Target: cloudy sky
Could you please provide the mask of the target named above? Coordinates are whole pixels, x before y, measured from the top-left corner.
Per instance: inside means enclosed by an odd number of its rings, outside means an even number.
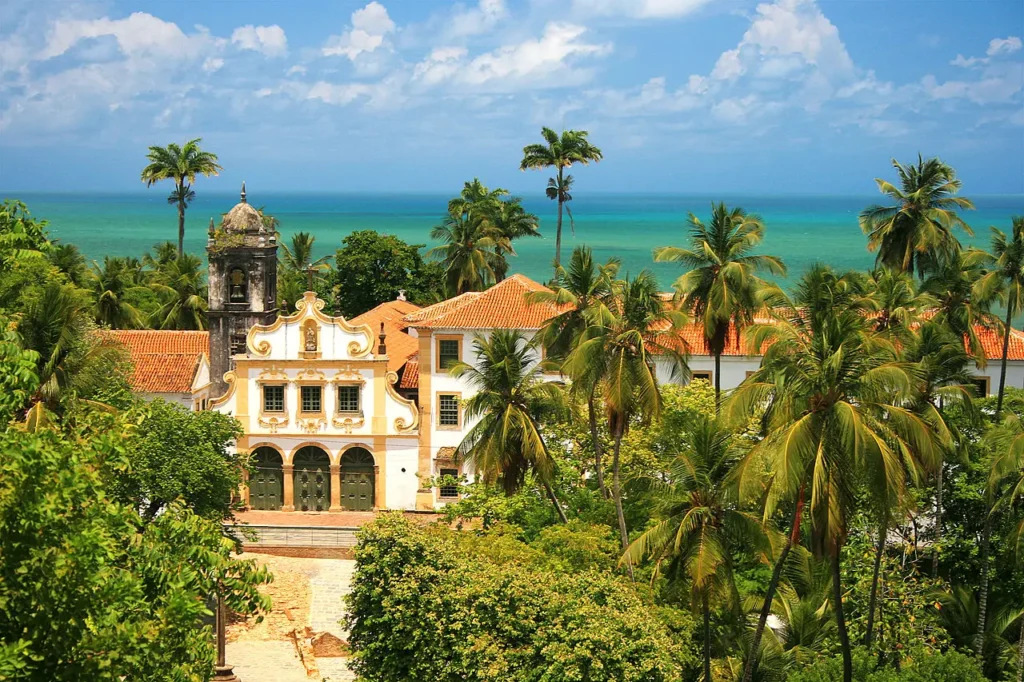
[[[606,161],[578,173],[578,184],[606,192],[869,193],[893,156],[939,155],[955,165],[971,193],[1024,193],[1024,3],[1016,0],[482,0],[453,3],[440,0],[295,0],[141,1],[5,0],[0,7],[0,190],[135,190],[146,147],[200,136],[220,157],[226,173],[203,186],[224,191],[242,179],[264,190],[368,191],[449,191],[471,176],[514,189],[533,187],[542,178],[517,171],[522,146],[538,138],[541,125],[589,130]]]

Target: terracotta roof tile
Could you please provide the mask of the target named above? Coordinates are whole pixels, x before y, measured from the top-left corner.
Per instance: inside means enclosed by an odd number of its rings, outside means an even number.
[[[407,301],[392,300],[386,302],[348,321],[354,325],[368,324],[374,335],[374,347],[376,347],[376,336],[380,330],[380,323],[384,323],[388,356],[388,371],[396,371],[403,366],[410,357],[418,351],[418,340],[403,331],[407,328],[403,321],[403,317],[421,310],[420,306]]]
[[[558,312],[558,308],[550,304],[528,304],[525,300],[525,294],[534,291],[551,291],[542,285],[520,274],[515,274],[502,282],[482,292],[470,292],[426,308],[405,317],[405,322],[408,326],[417,328],[484,329],[500,328],[507,329],[538,329],[549,319]]]
[[[977,327],[976,331],[986,356],[990,360],[1000,360],[1002,356],[1003,337],[997,330]],[[1024,333],[1016,329],[1011,329],[1008,351],[1008,360],[1024,360]],[[965,349],[970,352],[965,339]]]
[[[419,386],[419,363],[417,354],[412,357],[406,362],[405,367],[399,382],[398,388],[403,389],[417,389]]]
[[[112,330],[101,332],[102,336],[126,347],[134,369],[131,383],[133,390],[146,393],[190,393],[195,369],[200,355],[208,351],[208,331],[132,330]]]

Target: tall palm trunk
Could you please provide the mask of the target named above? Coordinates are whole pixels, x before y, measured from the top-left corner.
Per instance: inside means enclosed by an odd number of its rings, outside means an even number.
[[[751,682],[757,659],[760,645],[771,609],[776,591],[787,559],[794,545],[799,544],[801,522],[804,503],[804,488],[801,487],[790,526],[791,530],[775,564],[752,640],[750,649],[743,673],[742,682]]]
[[[932,546],[932,578],[938,578],[939,560],[938,546],[942,536],[943,489],[944,485],[944,463],[940,462],[937,474],[936,486],[935,519],[935,536]]]
[[[602,495],[606,500],[609,496],[609,493],[605,485],[603,469],[603,453],[598,430],[593,390],[588,397],[588,419],[595,456],[595,469],[598,486]]]
[[[716,416],[718,416],[720,412],[721,398],[721,352],[716,352],[714,358],[714,378],[715,400]]]
[[[711,649],[710,642],[711,638],[710,615],[708,588],[704,588],[702,598],[703,624],[703,656],[704,682],[712,682],[711,671]]]
[[[620,475],[620,453],[621,443],[623,436],[622,427],[617,428],[614,436],[613,459],[613,477],[612,492],[615,504],[622,551],[625,552],[629,545],[628,532],[626,525],[622,503]],[[633,577],[633,568],[631,562],[627,562],[628,571],[631,578]]]
[[[563,168],[559,165],[558,172],[557,189],[558,193],[557,200],[556,246],[556,253],[554,266],[556,277],[561,260],[561,248],[563,215],[563,205],[564,201],[562,192],[563,182]]]
[[[879,530],[879,536],[876,548],[870,592],[867,623],[864,639],[864,647],[870,647],[874,636],[874,623],[877,603],[879,582],[882,558],[884,553],[888,528],[888,513],[885,512]]]
[[[543,485],[555,509],[560,520],[563,524],[567,523],[567,517],[552,488],[549,483],[545,481]]]
[[[181,198],[182,189],[182,185],[180,182],[177,187],[179,199],[177,204],[178,212],[178,246],[177,253],[179,261],[183,256],[183,246],[185,230],[185,205]]]
[[[831,558],[831,566],[833,590],[833,606],[843,661],[843,682],[852,682],[852,655],[849,637],[846,625],[842,601],[841,566],[841,544],[836,539]]]
[[[1018,647],[1017,678],[1017,682],[1024,682],[1024,616],[1021,619],[1021,630],[1019,638]]]
[[[983,528],[981,543],[981,580],[978,599],[978,618],[977,627],[973,643],[973,648],[977,657],[981,660],[983,653],[984,639],[987,617],[987,605],[989,588],[990,558],[991,513],[987,513]]]
[[[997,407],[995,418],[998,423],[1000,417],[1004,398],[1008,351],[1008,346],[1010,337],[1013,308],[1012,303],[1008,300],[1003,341],[1001,364],[1001,368],[998,392]]]

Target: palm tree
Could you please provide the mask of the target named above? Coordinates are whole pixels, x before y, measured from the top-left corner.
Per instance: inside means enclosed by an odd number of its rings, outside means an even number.
[[[873,489],[885,488],[887,500],[902,500],[906,486],[906,460],[911,452],[929,461],[932,445],[926,422],[900,405],[910,397],[910,377],[905,366],[898,362],[894,346],[870,331],[870,321],[858,303],[858,289],[826,267],[816,266],[803,276],[792,300],[776,311],[777,323],[753,326],[748,332],[748,346],[763,355],[762,367],[731,396],[726,413],[739,424],[764,411],[766,434],[735,471],[742,490],[766,497],[766,518],[770,518],[781,499],[796,501],[791,530],[774,568],[765,599],[769,610],[785,560],[799,537],[800,516],[806,503],[815,551],[829,555],[832,573],[834,615],[843,656],[844,682],[852,682],[852,657],[843,609],[840,564],[856,480],[868,480]],[[757,652],[768,613],[762,610],[751,647],[752,657]],[[751,680],[753,661],[749,656],[743,679]]]
[[[444,244],[428,250],[428,255],[443,260],[445,265],[446,279],[449,295],[460,295],[469,291],[481,291],[494,283],[496,276],[493,267],[498,249],[512,250],[510,243],[493,229],[481,212],[454,210],[450,209],[442,224],[434,227],[431,232],[431,238]]]
[[[660,417],[661,399],[655,366],[655,356],[659,355],[667,359],[672,375],[688,378],[685,344],[678,333],[687,322],[684,313],[666,309],[660,296],[655,278],[649,271],[643,271],[632,280],[616,281],[613,288],[615,296],[614,307],[607,316],[601,308],[591,308],[587,314],[589,326],[579,337],[563,366],[564,371],[575,381],[579,381],[588,386],[598,384],[602,386],[605,411],[613,444],[612,477],[612,494],[615,503],[622,550],[628,548],[628,534],[622,505],[620,463],[621,443],[633,420],[644,422]]]
[[[616,258],[609,259],[603,266],[594,263],[592,251],[587,247],[582,246],[574,248],[567,271],[560,265],[557,270],[553,290],[529,292],[527,298],[528,303],[553,305],[564,311],[549,319],[538,335],[542,345],[546,350],[548,361],[562,364],[577,341],[589,325],[588,319],[598,319],[602,325],[611,319],[611,309],[614,296],[613,284],[621,262]],[[599,381],[574,381],[569,389],[587,396],[588,420],[595,457],[595,472],[599,491],[607,497],[608,491],[604,481],[602,444],[598,431],[595,397]]]
[[[875,331],[892,340],[907,340],[927,310],[934,309],[936,302],[932,297],[919,291],[912,276],[897,270],[882,268],[872,272],[866,286],[866,292],[861,302],[868,311],[873,314]]]
[[[321,273],[330,269],[329,261],[330,254],[317,259],[313,258],[315,236],[305,232],[299,232],[292,235],[290,245],[286,243],[281,244],[281,256],[279,260],[278,299],[283,302],[289,302],[292,307],[296,301],[301,299],[302,293],[308,287],[307,272],[310,268],[314,271],[314,277],[318,280],[322,277]]]
[[[172,261],[154,274],[151,286],[162,300],[161,306],[154,312],[153,323],[155,327],[161,329],[202,330],[206,329],[206,319],[205,312],[207,308],[206,289],[202,272],[202,264],[199,258],[187,253],[181,258]]]
[[[977,257],[958,252],[951,256],[940,260],[933,269],[932,273],[922,282],[921,291],[929,295],[934,301],[933,308],[935,321],[945,326],[964,341],[977,366],[984,369],[988,361],[978,330],[982,328],[997,328],[1000,322],[990,312],[992,301],[991,292],[978,285],[985,274]]]
[[[185,227],[185,209],[195,196],[192,188],[198,175],[209,176],[217,176],[222,169],[215,154],[202,150],[199,145],[201,137],[186,142],[182,147],[173,142],[166,147],[150,146],[147,155],[149,163],[141,172],[141,179],[148,187],[162,180],[170,179],[174,181],[174,188],[168,198],[168,203],[178,207],[178,237],[177,254],[180,259],[183,255],[183,247]]]
[[[487,211],[486,217],[491,226],[501,237],[495,244],[495,258],[492,268],[495,274],[495,281],[500,283],[506,278],[509,267],[506,256],[514,256],[518,254],[512,249],[512,241],[524,237],[540,237],[537,216],[529,212],[523,207],[521,198],[512,197],[505,200],[497,201],[490,205]]]
[[[464,379],[477,392],[465,402],[466,418],[477,422],[458,446],[456,454],[470,462],[474,470],[490,485],[500,480],[506,494],[512,494],[521,487],[529,471],[541,482],[563,523],[567,519],[551,488],[555,472],[555,464],[545,445],[540,422],[543,416],[562,413],[562,394],[558,385],[543,381],[541,370],[534,361],[534,349],[520,331],[495,330],[489,339],[478,335],[473,342],[477,362],[475,366],[464,362],[457,363],[449,370],[452,376]]]
[[[48,261],[62,272],[66,274],[72,283],[79,287],[84,286],[88,271],[84,257],[74,244],[53,243],[47,254]]]
[[[999,420],[1003,405],[1009,341],[1013,316],[1024,307],[1024,216],[1013,216],[1012,221],[1012,236],[1008,239],[1006,234],[992,226],[992,252],[973,250],[968,254],[968,261],[981,263],[988,272],[981,277],[977,283],[981,299],[986,300],[999,296],[1007,309],[1003,329],[1003,340],[1001,362],[1001,369],[995,419]]]
[[[158,271],[177,259],[178,256],[176,247],[173,241],[164,241],[153,246],[151,252],[143,255],[143,264],[154,271]]]
[[[968,226],[957,213],[957,209],[974,209],[973,203],[967,198],[955,196],[962,186],[954,170],[937,158],[923,159],[920,154],[916,165],[902,165],[893,158],[891,162],[899,177],[900,188],[880,178],[876,182],[881,193],[892,199],[895,204],[887,206],[873,205],[860,214],[860,226],[867,236],[869,250],[878,252],[877,263],[911,274],[916,270],[921,277],[933,268],[938,260],[952,255],[960,250],[960,245],[953,232],[954,228],[960,227],[969,235],[973,234]]]
[[[142,316],[138,310],[128,302],[127,296],[145,289],[134,285],[133,274],[127,262],[123,259],[105,256],[102,269],[94,260],[92,264],[92,276],[89,287],[93,295],[93,314],[96,322],[113,329],[130,329],[141,328],[145,326]]]
[[[689,248],[665,246],[654,249],[655,262],[679,262],[689,269],[674,284],[679,299],[693,318],[700,321],[705,342],[711,355],[715,358],[714,380],[717,411],[721,401],[721,356],[729,339],[730,326],[734,329],[733,343],[738,345],[741,329],[753,322],[756,313],[764,309],[766,293],[777,289],[756,276],[758,271],[765,271],[777,276],[785,276],[786,268],[779,258],[768,255],[755,255],[750,252],[763,240],[765,226],[759,217],[748,214],[741,208],[728,209],[724,203],[713,204],[711,221],[706,226],[694,213],[689,216]]]
[[[732,594],[732,568],[730,544],[738,541],[751,548],[767,543],[759,517],[741,509],[730,481],[730,471],[742,456],[728,429],[716,421],[704,417],[693,426],[690,445],[676,456],[667,473],[668,484],[658,479],[652,482],[661,520],[630,544],[620,561],[634,565],[648,556],[656,560],[655,573],[664,573],[674,578],[688,578],[695,604],[699,604],[703,619],[704,680],[711,680],[711,658],[710,595],[716,588]]]
[[[554,264],[557,269],[561,262],[561,243],[563,206],[568,210],[567,202],[572,199],[570,192],[574,177],[564,174],[564,170],[575,164],[587,165],[591,162],[599,162],[603,157],[602,151],[588,141],[588,131],[563,130],[561,136],[549,128],[543,127],[541,133],[545,143],[526,145],[523,150],[524,155],[520,166],[520,170],[547,168],[556,168],[556,175],[549,179],[546,194],[549,199],[557,201],[558,209],[556,228],[556,252]]]

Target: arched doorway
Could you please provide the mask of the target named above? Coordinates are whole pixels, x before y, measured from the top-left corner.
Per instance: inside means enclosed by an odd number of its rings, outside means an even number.
[[[341,503],[344,509],[350,511],[372,511],[374,504],[374,492],[375,466],[372,454],[363,447],[354,447],[345,451],[341,459],[340,473],[341,485]]]
[[[278,510],[282,507],[283,489],[282,459],[280,454],[272,448],[264,446],[256,449],[253,454],[252,461],[254,468],[249,477],[249,507],[256,510]]]
[[[328,511],[331,499],[330,486],[330,460],[328,454],[321,448],[314,446],[305,446],[298,450],[293,457],[294,505],[297,511]]]

